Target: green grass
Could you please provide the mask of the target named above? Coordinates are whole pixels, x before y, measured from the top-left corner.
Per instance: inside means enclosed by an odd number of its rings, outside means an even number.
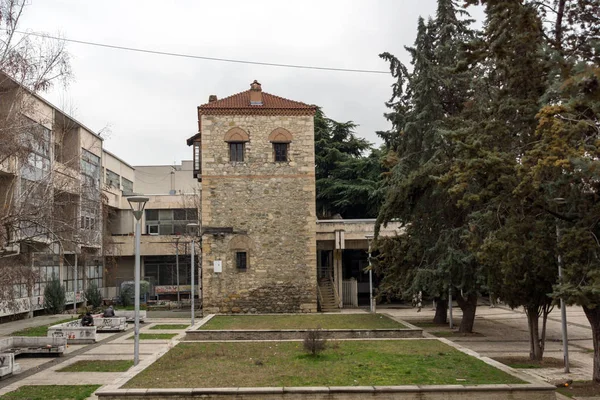
[[[73,317],[68,319],[60,320],[50,324],[46,325],[28,328],[18,331],[13,332],[9,335],[13,336],[17,336],[38,337],[46,337],[48,328],[54,325],[74,321],[78,319],[77,317]]]
[[[313,357],[303,351],[301,342],[198,343],[180,343],[158,360],[127,383],[125,388],[229,387],[334,386],[390,385],[479,384],[524,383],[518,379],[436,340],[388,340],[384,341],[351,341],[329,342],[329,348],[319,356]]]
[[[58,370],[58,372],[123,372],[128,370],[133,364],[133,360],[84,360],[82,361],[78,361],[64,368]]]
[[[33,386],[23,386],[14,391],[8,393],[2,396],[2,399],[37,400],[85,400],[102,385],[35,385]]]
[[[149,329],[154,330],[160,330],[179,329],[185,329],[189,327],[191,325],[187,324],[158,324],[160,325],[155,325],[149,328]]]
[[[172,333],[141,333],[139,334],[140,340],[150,340],[154,339],[167,340],[172,338],[176,336],[178,334]],[[132,337],[128,337],[129,340],[133,340],[135,336],[130,336]]]
[[[570,398],[577,397],[591,397],[595,398],[600,395],[600,385],[595,383],[592,381],[575,381],[568,387],[562,387],[557,389],[558,392]]]
[[[199,328],[201,330],[251,330],[274,329],[312,329],[316,328],[329,329],[378,329],[395,328],[399,329],[406,328],[404,325],[382,314],[368,314],[329,314],[325,315],[321,314],[277,315],[251,315],[229,316],[215,316],[207,323]]]

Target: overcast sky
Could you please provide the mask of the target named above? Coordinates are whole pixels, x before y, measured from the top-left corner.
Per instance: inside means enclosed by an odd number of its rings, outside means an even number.
[[[388,70],[388,65],[377,56],[387,50],[408,63],[405,47],[415,41],[417,17],[435,15],[436,0],[396,0],[242,1],[182,1],[132,1],[31,0],[20,25],[21,30],[41,31],[53,34],[59,33],[67,38],[138,48],[222,58],[355,69]],[[254,78],[261,82],[264,91],[294,100],[321,106],[329,117],[341,121],[352,120],[358,124],[357,135],[379,145],[375,131],[390,128],[383,115],[386,110],[384,103],[390,97],[393,80],[389,74],[372,74],[293,69],[188,59],[107,49],[68,42],[67,48],[71,55],[74,79],[67,88],[57,87],[42,96],[72,114],[95,132],[109,125],[111,131],[104,147],[132,165],[173,164],[192,157],[184,140],[197,132],[196,106],[206,103],[211,93],[221,98],[248,89]]]

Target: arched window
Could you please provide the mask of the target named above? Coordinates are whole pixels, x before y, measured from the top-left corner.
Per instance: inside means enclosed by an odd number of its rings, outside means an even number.
[[[283,128],[278,128],[271,132],[268,139],[273,145],[273,157],[275,162],[289,162],[289,157],[288,155],[289,151],[289,146],[292,141],[292,134],[287,130]]]
[[[245,142],[249,142],[249,137],[247,133],[240,128],[236,127],[231,129],[225,134],[224,141],[228,143],[229,147],[230,161],[235,162],[243,162],[244,160]]]

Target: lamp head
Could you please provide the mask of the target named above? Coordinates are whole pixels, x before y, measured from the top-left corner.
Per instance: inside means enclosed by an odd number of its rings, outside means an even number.
[[[149,198],[144,196],[128,196],[127,199],[131,208],[133,214],[137,221],[141,219],[146,204],[149,200]]]

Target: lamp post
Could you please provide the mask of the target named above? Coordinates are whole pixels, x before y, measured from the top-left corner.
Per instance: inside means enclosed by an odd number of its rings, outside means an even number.
[[[192,236],[191,245],[191,304],[191,326],[195,325],[195,288],[194,284],[195,272],[195,236]],[[199,223],[189,223],[187,225],[188,231],[192,230],[199,227]]]
[[[178,308],[181,307],[180,298],[180,288],[179,267],[179,242],[180,238],[179,236],[175,238],[176,242],[176,269],[177,289],[177,300]]]
[[[140,196],[131,196],[127,198],[133,214],[136,220],[135,225],[135,259],[134,282],[134,362],[134,366],[138,365],[139,361],[139,316],[140,306],[139,302],[140,296],[140,248],[141,226],[141,220],[145,206],[149,199],[148,197]]]
[[[567,320],[565,304],[562,295],[560,298],[561,319],[562,335],[563,348],[564,364],[564,372],[569,374],[570,370],[569,362],[568,345]],[[562,284],[562,258],[560,253],[557,248],[557,253],[558,275],[559,284]],[[556,232],[557,246],[559,245],[561,238],[561,234],[557,219],[556,226]],[[552,200],[557,204],[565,204],[566,200],[563,198],[556,198]]]
[[[365,235],[366,238],[368,242],[368,252],[369,274],[369,294],[370,304],[369,302],[370,307],[369,309],[371,313],[375,312],[374,308],[373,289],[372,271],[371,258],[371,242],[374,236],[375,235]]]

